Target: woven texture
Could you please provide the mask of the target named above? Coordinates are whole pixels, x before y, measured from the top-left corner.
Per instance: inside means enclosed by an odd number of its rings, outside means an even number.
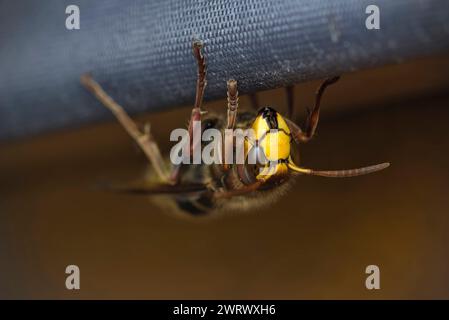
[[[65,8],[74,1],[45,0],[0,1],[0,140],[30,135],[53,129],[75,126],[111,117],[79,84],[79,76],[85,72],[91,72],[96,80],[121,104],[131,113],[160,109],[193,102],[196,76],[195,62],[191,53],[191,42],[194,37],[205,41],[208,64],[208,83],[206,99],[225,97],[225,81],[231,77],[239,80],[239,92],[244,93],[277,87],[338,73],[400,61],[412,57],[442,52],[449,48],[449,0],[375,0],[381,11],[381,29],[377,31],[365,29],[366,7],[374,1],[356,0],[137,0],[130,1],[110,0],[76,0],[81,12],[81,29],[70,31],[65,28]]]

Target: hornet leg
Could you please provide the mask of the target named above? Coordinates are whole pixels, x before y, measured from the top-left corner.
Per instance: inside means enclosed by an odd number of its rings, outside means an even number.
[[[326,89],[329,85],[333,84],[338,81],[340,77],[338,75],[337,77],[329,78],[324,81],[319,87],[316,93],[315,98],[315,104],[313,110],[309,112],[308,117],[306,121],[305,131],[302,131],[300,127],[291,120],[286,119],[292,133],[292,136],[296,142],[308,142],[313,136],[315,132],[319,119],[321,99]],[[293,93],[289,99],[289,101],[293,101]]]
[[[238,103],[239,97],[238,99],[237,81],[232,79],[227,82],[227,98],[228,102],[227,111],[227,129],[233,129],[235,128],[236,118],[238,110]]]
[[[89,74],[84,74],[81,78],[81,82],[101,103],[113,113],[122,126],[141,148],[152,165],[162,182],[166,183],[170,183],[168,171],[166,167],[157,144],[154,138],[149,131],[149,127],[147,126],[143,133],[121,106],[115,102]]]
[[[207,69],[206,60],[202,52],[203,47],[203,43],[199,40],[193,40],[192,46],[193,54],[197,62],[198,68],[196,89],[195,102],[194,106],[191,113],[188,129],[189,134],[190,138],[190,155],[194,154],[192,149],[200,147],[201,141],[193,141],[193,126],[195,121],[201,121],[202,114],[207,112],[201,110],[205,90],[207,83],[206,79],[206,75]],[[172,170],[170,175],[170,179],[176,183],[179,182],[181,168],[182,164],[172,166]]]
[[[228,102],[227,109],[227,122],[226,129],[235,129],[236,120],[238,109],[238,99],[239,101],[237,86],[237,81],[233,79],[229,79],[227,83],[227,98]],[[223,156],[229,153],[233,153],[233,144],[234,140],[233,136],[229,137],[225,136],[224,141],[222,152],[222,166],[225,171],[229,170],[230,166],[226,162],[225,158]]]

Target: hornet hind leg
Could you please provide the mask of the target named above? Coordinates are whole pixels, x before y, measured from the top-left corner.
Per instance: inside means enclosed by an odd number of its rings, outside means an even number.
[[[287,118],[286,120],[289,127],[292,133],[292,136],[296,142],[307,142],[311,140],[316,130],[318,124],[320,111],[321,100],[324,93],[327,87],[335,83],[339,80],[340,76],[336,76],[338,77],[329,78],[324,81],[319,87],[316,93],[315,98],[315,103],[314,107],[311,112],[309,110],[304,131],[295,123],[291,120]],[[287,87],[288,107],[289,113],[292,113],[293,107],[293,87]]]
[[[161,182],[170,184],[173,182],[170,178],[169,171],[166,167],[157,144],[149,129],[149,125],[145,126],[145,130],[141,131],[133,120],[129,116],[123,108],[112,99],[92,77],[88,74],[84,74],[81,78],[81,82],[103,105],[111,111],[122,126],[141,148],[150,162],[153,166]]]

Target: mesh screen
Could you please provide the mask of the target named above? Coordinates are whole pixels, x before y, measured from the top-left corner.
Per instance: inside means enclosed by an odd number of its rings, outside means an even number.
[[[365,29],[366,7],[373,1],[355,0],[139,0],[130,1],[110,0],[46,1],[0,1],[0,139],[7,139],[103,119],[111,116],[79,85],[79,76],[85,72],[91,72],[110,94],[131,113],[161,109],[169,106],[193,103],[196,71],[190,43],[194,37],[205,41],[208,64],[208,84],[206,100],[226,96],[226,80],[232,77],[239,81],[239,92],[246,93],[392,62],[398,62],[410,57],[440,52],[449,47],[449,0],[376,0],[381,10],[381,28],[378,32]],[[70,4],[77,4],[81,12],[81,29],[69,31],[65,27],[65,7]]]

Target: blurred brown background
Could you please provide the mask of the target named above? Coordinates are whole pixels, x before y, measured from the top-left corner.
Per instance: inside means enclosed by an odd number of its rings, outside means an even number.
[[[323,100],[322,115],[316,138],[301,149],[302,163],[315,169],[338,169],[355,167],[389,161],[392,167],[377,174],[347,179],[329,179],[317,177],[300,177],[294,189],[274,206],[261,211],[198,222],[176,218],[153,206],[147,198],[106,193],[92,188],[99,181],[134,177],[144,170],[146,161],[114,119],[107,123],[64,132],[59,132],[0,146],[0,298],[60,298],[231,299],[309,299],[449,298],[449,127],[449,56],[416,60],[398,65],[348,74],[327,92]],[[172,111],[138,118],[151,121],[153,132],[165,150],[169,151],[168,136],[171,129],[185,125],[190,111],[189,106]],[[301,122],[304,118],[306,106],[312,106],[314,91],[319,81],[296,86],[296,114]],[[81,268],[81,291],[68,291],[65,287],[65,266],[75,264]],[[371,264],[379,265],[381,272],[381,290],[368,291],[365,287],[365,267]],[[261,103],[285,111],[285,97],[282,89],[259,93]],[[208,110],[225,111],[225,100],[207,104]],[[241,97],[241,107],[249,106],[247,97]],[[227,90],[223,84],[223,98]]]

